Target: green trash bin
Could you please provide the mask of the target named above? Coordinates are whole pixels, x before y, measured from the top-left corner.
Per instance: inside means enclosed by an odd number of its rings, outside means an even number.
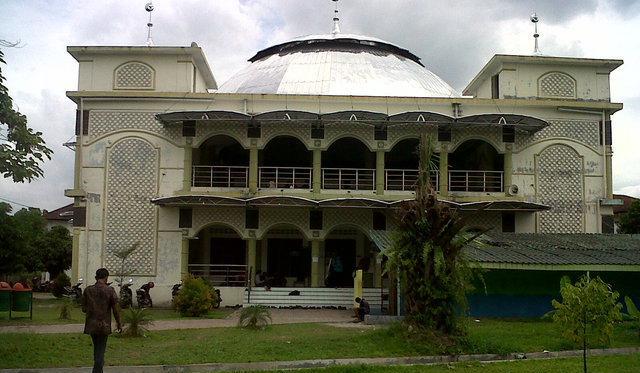
[[[11,318],[11,309],[12,289],[10,288],[4,288],[0,287],[0,312],[9,312],[9,318]]]
[[[11,312],[29,312],[30,316],[29,316],[32,320],[33,308],[33,294],[32,289],[16,289],[14,288],[12,292]]]

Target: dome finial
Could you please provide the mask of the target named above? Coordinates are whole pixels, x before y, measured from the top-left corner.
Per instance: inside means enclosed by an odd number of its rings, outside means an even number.
[[[145,6],[145,10],[147,11],[149,15],[149,19],[147,24],[148,30],[147,40],[146,45],[149,46],[153,46],[154,44],[151,34],[153,25],[151,18],[152,11],[154,10],[154,6],[150,0]]]
[[[538,44],[538,40],[539,34],[537,28],[537,23],[539,22],[539,18],[535,11],[531,14],[530,19],[531,21],[534,25],[534,35],[533,33],[534,40],[534,55],[541,55]]]
[[[340,0],[331,0],[335,3],[335,7],[333,21],[333,27],[332,34],[335,35],[340,33],[340,29],[338,13],[339,13],[338,6],[338,1]]]

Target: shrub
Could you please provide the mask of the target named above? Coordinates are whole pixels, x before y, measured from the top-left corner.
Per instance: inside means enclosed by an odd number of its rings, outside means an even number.
[[[269,309],[264,306],[258,305],[254,305],[249,307],[243,308],[241,312],[238,325],[241,327],[249,329],[261,329],[267,326],[271,321],[271,317]]]
[[[51,286],[51,292],[55,297],[60,298],[63,296],[65,286],[71,286],[70,278],[63,272],[62,271],[55,279],[52,285]]]
[[[638,335],[640,338],[640,312],[631,298],[627,296],[624,298],[627,309],[627,313],[625,316],[630,319],[634,321],[638,330]]]
[[[198,317],[207,314],[212,307],[215,297],[211,287],[202,279],[189,276],[188,278],[183,281],[182,287],[174,300],[174,306],[179,313],[183,316],[187,316]]]
[[[59,313],[59,319],[64,320],[70,320],[71,318],[71,311],[73,307],[73,302],[69,299],[65,299],[61,305],[60,304]]]
[[[146,309],[142,308],[130,308],[124,312],[123,318],[124,324],[123,335],[129,337],[144,337],[148,330],[147,326],[153,324],[152,318],[150,314]]]

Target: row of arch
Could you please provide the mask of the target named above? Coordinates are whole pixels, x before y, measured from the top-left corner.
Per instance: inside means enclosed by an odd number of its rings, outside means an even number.
[[[194,150],[194,165],[240,166],[249,166],[249,150],[245,149],[236,139],[227,135],[217,135],[211,137]],[[291,136],[278,136],[269,141],[259,154],[259,165],[267,167],[312,167],[313,153],[298,138]],[[493,145],[486,141],[478,139],[464,141],[452,150],[449,156],[449,164],[453,169],[468,170],[501,170],[503,166],[503,157]],[[342,137],[331,144],[322,154],[322,165],[326,168],[375,168],[376,156],[362,141],[354,137]],[[415,138],[406,138],[396,143],[385,156],[385,169],[416,169],[418,165],[418,148],[419,140]]]

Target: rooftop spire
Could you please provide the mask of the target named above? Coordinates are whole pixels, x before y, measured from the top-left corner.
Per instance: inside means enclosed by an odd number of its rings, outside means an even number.
[[[534,55],[541,55],[538,44],[538,40],[539,34],[537,28],[537,24],[539,20],[539,18],[536,13],[535,11],[531,14],[530,19],[531,21],[534,25],[534,35],[533,33],[534,41]]]
[[[338,1],[340,0],[331,0],[335,3],[335,7],[333,21],[333,27],[332,34],[335,35],[339,34],[340,33],[340,29],[338,13],[339,13],[338,6]]]
[[[148,30],[146,45],[150,47],[154,45],[154,43],[151,35],[152,31],[153,24],[151,19],[152,13],[153,9],[154,11],[154,6],[150,0],[145,6],[145,10],[149,13],[149,19],[147,24]]]

